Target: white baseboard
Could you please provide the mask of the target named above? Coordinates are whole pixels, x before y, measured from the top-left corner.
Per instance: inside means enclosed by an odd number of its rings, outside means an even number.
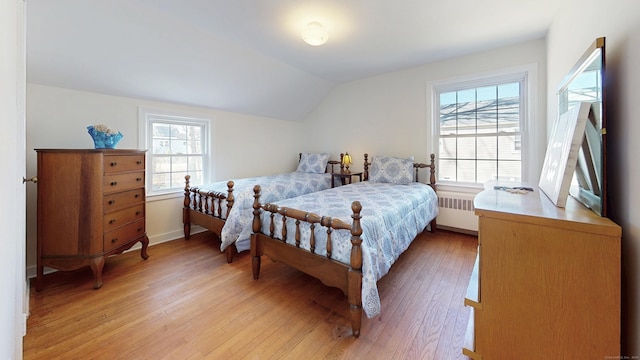
[[[28,314],[26,313],[21,314],[23,315],[22,320],[23,318],[22,325],[23,325],[22,330],[22,335],[23,337],[26,336],[27,332],[27,326]]]

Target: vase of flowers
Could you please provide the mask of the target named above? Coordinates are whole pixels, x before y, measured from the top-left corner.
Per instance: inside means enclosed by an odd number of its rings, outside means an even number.
[[[96,149],[108,148],[112,149],[116,147],[117,143],[122,139],[123,135],[118,131],[110,128],[105,125],[91,125],[87,126],[88,132],[91,136],[93,140]]]

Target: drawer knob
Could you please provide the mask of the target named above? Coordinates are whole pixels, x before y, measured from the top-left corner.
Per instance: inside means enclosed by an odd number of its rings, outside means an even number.
[[[117,220],[113,219],[109,221],[109,224],[112,224],[116,222],[116,221]]]
[[[135,194],[134,196],[135,198],[139,198],[140,196],[140,194]]]
[[[138,177],[140,178],[136,178],[136,182],[137,180],[138,182],[142,180],[142,178]]]
[[[117,166],[118,163],[116,162],[112,162],[111,161],[110,166],[114,167]]]
[[[141,211],[135,211],[137,212],[134,214],[139,215],[141,214]]]
[[[109,205],[113,205],[115,202],[115,200],[109,200],[108,203]]]
[[[138,232],[142,232],[143,230],[143,228],[138,228],[137,230]]]
[[[142,164],[142,162],[143,161],[139,160],[135,163],[138,165]]]
[[[111,243],[115,243],[119,240],[116,238],[112,238],[111,241]]]
[[[109,184],[112,186],[116,186],[117,185],[117,181],[114,181]]]

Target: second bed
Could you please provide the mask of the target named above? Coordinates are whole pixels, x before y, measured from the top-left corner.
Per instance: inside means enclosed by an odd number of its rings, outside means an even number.
[[[185,185],[183,211],[184,239],[189,239],[191,231],[191,225],[199,225],[214,233],[221,241],[221,250],[226,254],[227,262],[231,263],[237,252],[248,250],[251,227],[253,196],[253,186],[260,183],[263,187],[263,196],[266,201],[276,201],[330,188],[332,179],[331,173],[335,171],[334,166],[342,167],[341,160],[329,160],[329,154],[323,153],[301,153],[296,171],[292,172],[273,175],[238,179],[191,187],[189,175],[185,176]]]

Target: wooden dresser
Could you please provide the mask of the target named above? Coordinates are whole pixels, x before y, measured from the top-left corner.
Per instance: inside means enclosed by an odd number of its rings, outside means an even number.
[[[496,184],[491,184],[475,197],[474,204],[479,220],[479,237],[478,256],[464,303],[472,309],[463,353],[474,359],[595,359],[618,358],[620,351],[621,265],[621,228],[609,219],[600,217],[570,197],[565,208],[558,208],[538,189],[526,194],[514,194],[492,188]]]
[[[37,149],[37,267],[36,290],[41,290],[43,286],[43,266],[62,270],[72,270],[89,265],[94,275],[94,289],[102,287],[102,273],[106,257],[130,249],[138,240],[142,244],[141,257],[147,259],[148,240],[145,229],[145,151],[136,150],[98,149],[77,150],[71,149]]]

